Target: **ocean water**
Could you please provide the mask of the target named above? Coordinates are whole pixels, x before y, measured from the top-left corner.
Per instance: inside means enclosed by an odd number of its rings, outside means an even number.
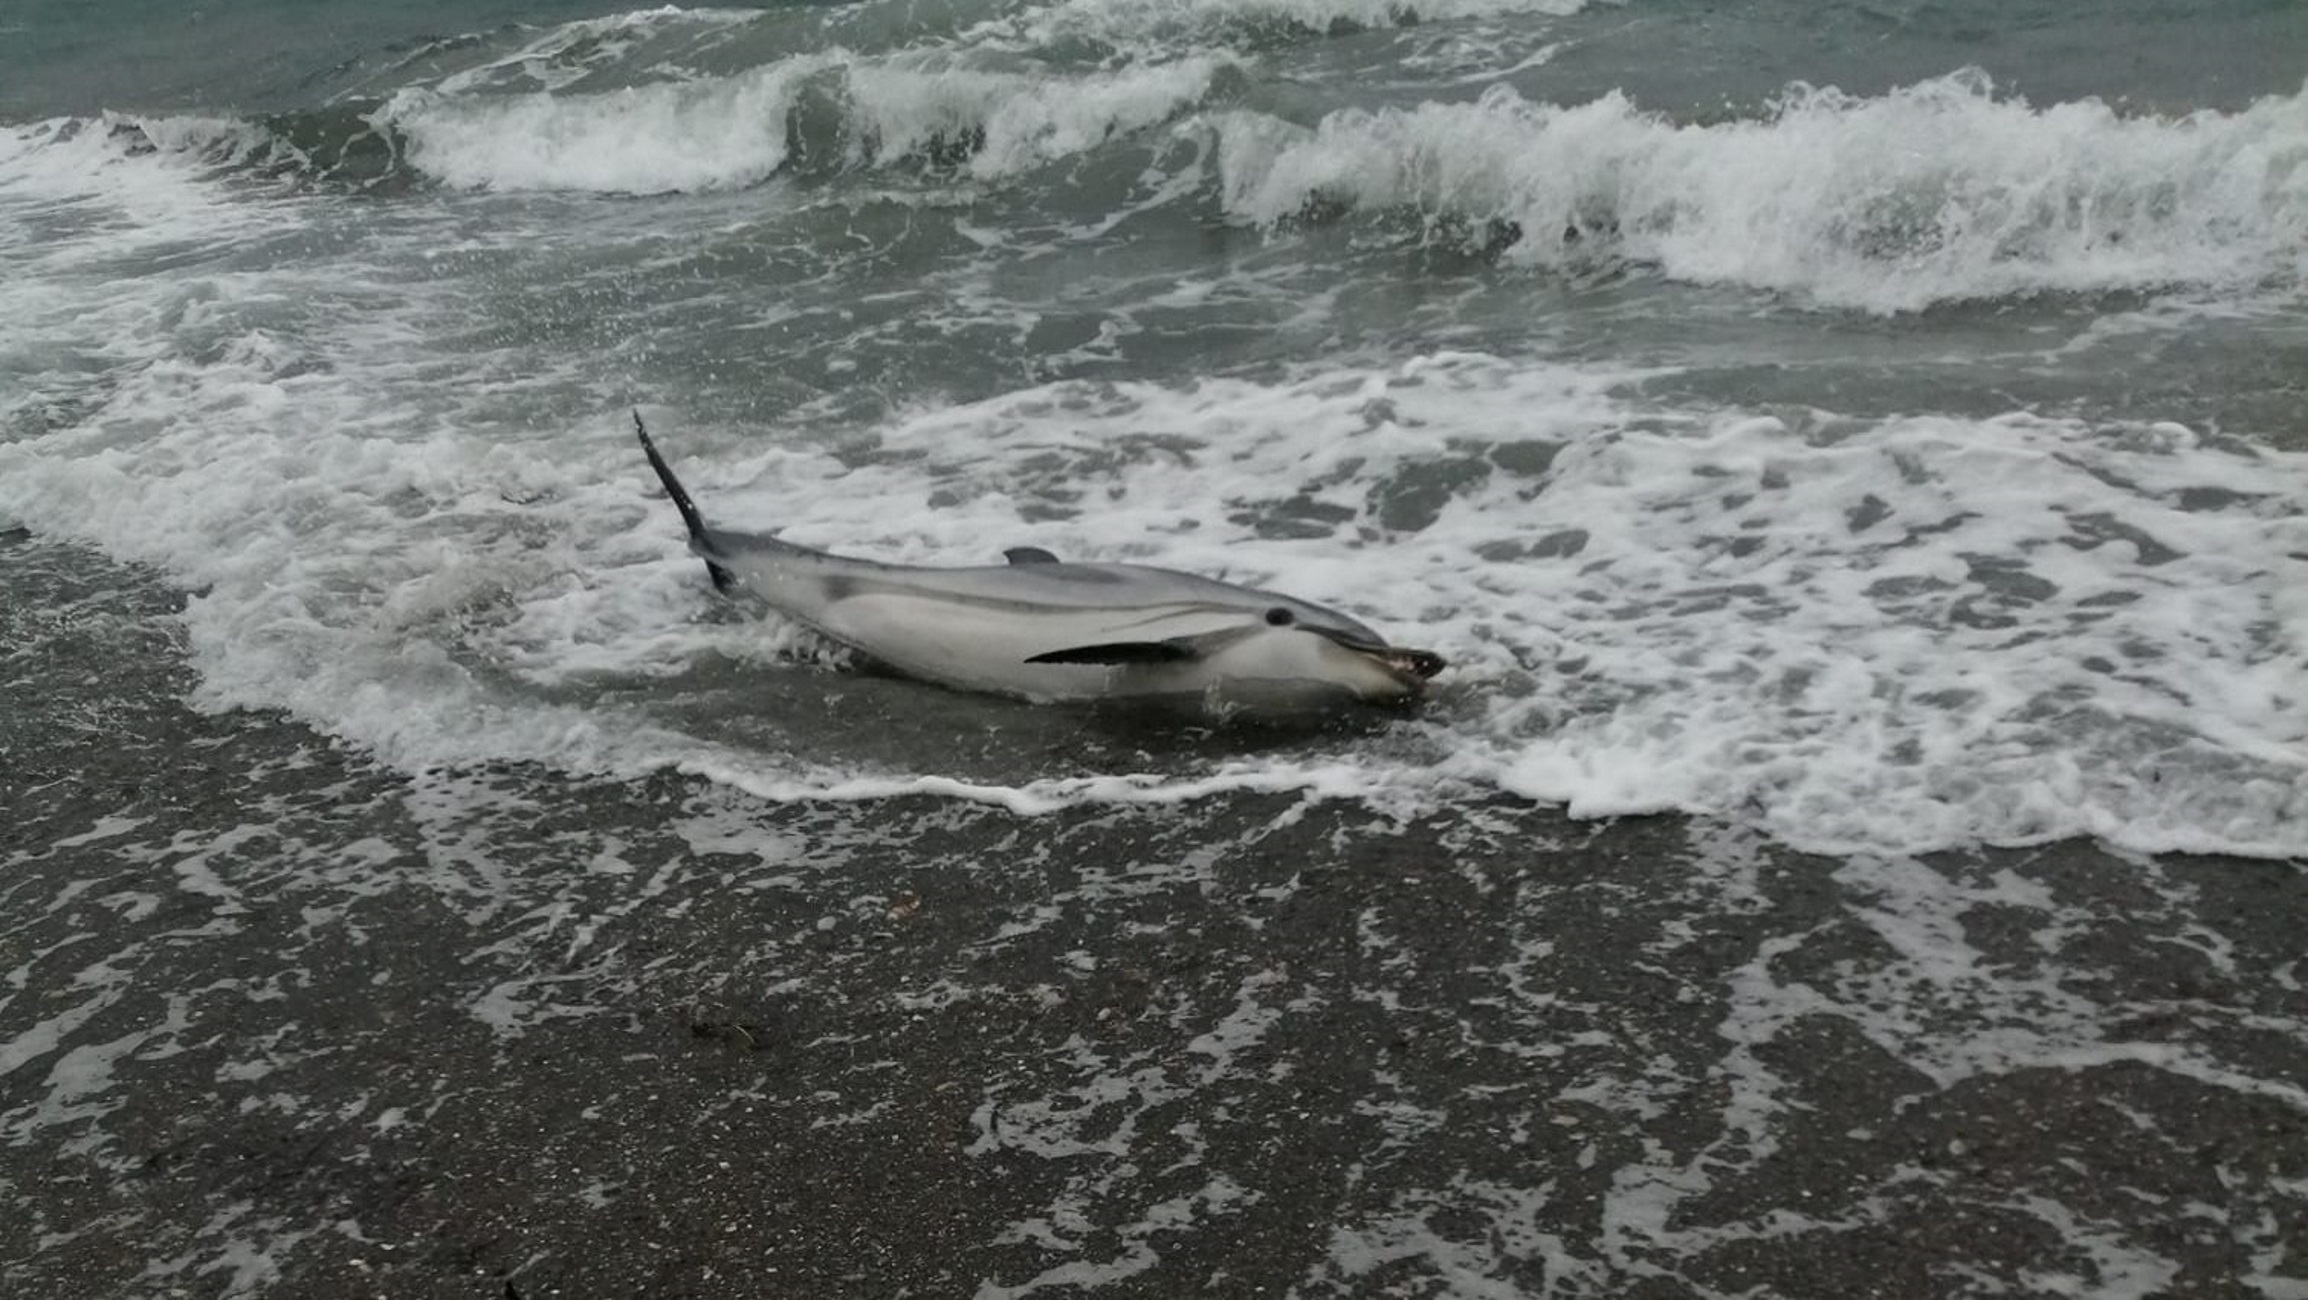
[[[1888,957],[1811,983],[1773,973],[1797,933],[1757,920],[1753,964],[1694,977],[1688,1084],[1730,1087],[1700,1154],[1601,1148],[1627,1161],[1603,1226],[1543,1231],[1537,1173],[1439,1174],[1360,1207],[1294,1276],[1311,1293],[1624,1294],[1629,1278],[1741,1294],[1724,1243],[1898,1218],[1899,1151],[1815,1217],[1676,1227],[1704,1213],[1710,1177],[1766,1167],[1809,1103],[1790,1102],[1761,1046],[1825,1005],[1923,1092],[2109,1065],[2158,1071],[2294,1118],[2264,1206],[2231,1209],[2229,1281],[2301,1296],[2297,1116],[2306,1099],[2275,1060],[2209,1040],[2135,1050],[2080,976],[2118,913],[2278,1001],[2230,1009],[2251,1035],[2299,1034],[2298,966],[2196,912],[2177,853],[2252,860],[2285,908],[2308,855],[2308,12],[2292,0],[862,0],[742,7],[17,0],[0,11],[0,583],[16,1005],[0,1005],[8,1141],[104,1146],[111,1071],[170,1057],[125,970],[37,957],[90,899],[132,924],[192,896],[229,918],[259,895],[328,919],[377,897],[434,899],[473,966],[566,947],[573,959],[634,905],[570,893],[568,836],[674,798],[654,841],[808,873],[956,835],[1035,872],[1166,846],[1179,908],[1211,905],[1209,862],[1257,853],[1279,826],[1342,858],[1419,829],[1422,844],[1521,873],[1592,844],[1665,833],[1687,868],[1658,924],[1776,913],[1826,888]],[[1289,590],[1453,662],[1417,713],[1287,737],[961,697],[870,673],[775,615],[717,599],[632,442],[638,407],[709,514],[820,547],[906,563],[989,563],[1009,546],[1151,563]],[[1018,1147],[1109,1179],[987,1228],[1008,1261],[982,1295],[1122,1283],[1159,1235],[1280,1195],[1237,1167],[1176,1202],[1105,1263],[1080,1234],[1115,1188],[1136,1186],[1128,1131]],[[1975,1259],[1928,1276],[2148,1295],[2174,1277],[2224,1279],[2043,1189],[2012,1195],[2075,1254],[2040,1270]],[[1148,1107],[1265,1068],[1235,1061],[1293,1008],[1288,978],[1249,970],[1224,988],[1232,1029],[1180,1015],[1203,1071],[1156,1085],[1127,1052],[1090,1077],[1152,1088]],[[209,1223],[152,1287],[295,1292],[297,1251],[361,1240]],[[451,996],[481,1056],[600,1006],[517,997],[525,967]],[[1135,896],[1127,881],[1058,883],[983,917],[987,945]],[[614,845],[580,856],[604,888],[690,879]],[[2034,913],[2038,963],[1966,931],[1963,916]],[[1474,1255],[1424,1215],[1472,1194],[1496,1221]],[[1509,1001],[1554,941],[1535,929],[1484,970]],[[1650,1068],[1634,1056],[1561,1085],[1583,1097]],[[398,819],[331,821],[312,802],[331,789]],[[602,985],[632,993],[658,968],[638,950]]]
[[[856,5],[479,16],[346,10],[347,25],[255,7],[169,23],[110,60],[88,13],[11,105],[0,160],[8,280],[0,517],[193,592],[184,623],[202,707],[280,709],[397,767],[526,760],[582,772],[698,771],[776,798],[950,788],[1020,806],[1297,785],[1419,810],[1500,790],[1593,815],[1674,810],[1751,821],[1800,848],[1905,850],[2093,835],[2122,846],[2287,855],[2308,849],[2300,362],[2308,137],[2298,13],[2287,5],[2146,6],[2103,32],[2006,16],[2008,43],[1939,8],[1758,7],[1734,16],[1643,4],[1077,3],[1050,5]],[[1338,604],[1457,663],[1427,715],[1383,734],[1231,759],[1076,746],[1077,719],[1021,722],[1002,704],[826,702],[846,681],[799,632],[717,607],[629,444],[626,407],[652,415],[717,518],[883,559],[976,564],[1014,544],[1219,573]],[[970,751],[891,730],[917,706],[1002,736]],[[105,79],[163,60],[173,75],[81,110],[74,54]],[[1733,56],[1805,33],[1797,82]],[[752,705],[729,665],[793,683]],[[2128,83],[2109,71],[2145,41],[2158,50]]]

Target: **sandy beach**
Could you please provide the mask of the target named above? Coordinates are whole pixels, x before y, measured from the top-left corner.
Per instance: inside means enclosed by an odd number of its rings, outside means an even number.
[[[1123,1295],[2300,1296],[2308,1118],[2298,922],[2308,879],[2281,862],[2111,855],[2081,843],[1903,859],[1822,861],[1684,816],[1583,823],[1506,799],[1467,809],[1447,828],[1286,796],[1024,816],[954,801],[768,804],[680,775],[613,784],[515,770],[390,774],[279,718],[187,712],[161,644],[147,660],[91,662],[85,690],[8,695],[0,1129],[10,1149],[0,1271],[10,1293],[47,1296],[1015,1296],[1105,1286]],[[153,610],[25,562],[53,619],[8,628],[20,654],[111,656]]]

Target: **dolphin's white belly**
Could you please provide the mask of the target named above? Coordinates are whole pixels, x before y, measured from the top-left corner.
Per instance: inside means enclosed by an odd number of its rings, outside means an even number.
[[[840,598],[823,608],[812,621],[821,631],[906,675],[959,688],[994,692],[1037,701],[1084,699],[1110,695],[1117,668],[1103,665],[1032,664],[1027,659],[1073,643],[1051,637],[1053,620],[895,592],[884,592]],[[1094,634],[1084,640],[1106,639]]]
[[[1304,650],[1310,638],[1249,633],[1211,654],[1176,663],[1109,665],[1030,662],[1034,657],[1080,645],[1186,637],[1241,628],[1240,613],[1189,606],[1124,609],[1028,609],[989,607],[896,590],[847,595],[822,607],[811,621],[823,632],[909,676],[958,688],[997,693],[1039,702],[1146,696],[1198,696],[1219,702],[1254,693],[1258,704],[1270,706],[1334,701],[1343,691]]]

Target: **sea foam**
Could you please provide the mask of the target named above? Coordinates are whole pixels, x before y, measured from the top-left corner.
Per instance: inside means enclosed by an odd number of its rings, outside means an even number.
[[[1084,44],[1142,57],[1193,43],[1224,47],[1252,43],[1278,32],[1320,34],[1508,16],[1565,16],[1585,8],[1585,0],[1063,0],[1056,4],[1023,6],[970,28],[962,35],[969,43],[995,47],[1062,48]]]
[[[872,797],[910,790],[995,800],[1025,811],[1090,800],[1165,800],[1226,788],[1294,788],[1412,811],[1469,794],[1512,792],[1593,816],[1677,810],[1744,820],[1809,849],[1907,849],[2092,835],[2138,849],[2308,853],[2308,708],[2297,689],[2308,564],[2308,456],[2252,448],[2174,425],[2089,423],[2027,415],[1840,420],[1653,402],[1642,376],[1448,352],[1385,367],[1313,366],[1290,378],[1049,385],[921,413],[878,430],[874,451],[733,443],[727,431],[683,429],[681,464],[717,521],[897,563],[987,563],[1003,544],[1038,544],[1073,558],[1154,562],[1334,603],[1455,662],[1424,718],[1399,724],[1427,753],[1331,747],[1148,773],[798,753],[586,694],[587,682],[676,678],[710,662],[815,674],[840,691],[838,669],[774,664],[796,631],[775,619],[721,618],[616,420],[478,443],[421,417],[364,417],[385,374],[348,385],[258,333],[198,369],[146,365],[78,428],[0,446],[0,516],[158,566],[197,595],[183,617],[208,706],[284,708],[399,765],[522,759],[608,772],[682,766],[770,795]],[[1453,490],[1415,510],[1402,504],[1443,464]],[[133,458],[106,449],[122,424],[142,432]]]

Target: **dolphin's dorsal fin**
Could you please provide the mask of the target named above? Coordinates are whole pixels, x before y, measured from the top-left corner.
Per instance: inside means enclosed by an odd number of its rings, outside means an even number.
[[[1005,558],[1012,565],[1041,564],[1054,564],[1060,562],[1057,556],[1043,548],[1027,546],[1009,548],[1004,551]]]
[[[1024,662],[1036,664],[1082,664],[1117,665],[1171,663],[1197,658],[1199,653],[1190,643],[1175,640],[1113,642],[1070,647],[1028,657]]]
[[[733,572],[712,558],[711,534],[696,506],[652,441],[637,409],[632,412],[638,439],[649,462],[684,522],[690,536],[692,549],[704,558],[711,580],[718,591],[728,593],[737,583]]]

